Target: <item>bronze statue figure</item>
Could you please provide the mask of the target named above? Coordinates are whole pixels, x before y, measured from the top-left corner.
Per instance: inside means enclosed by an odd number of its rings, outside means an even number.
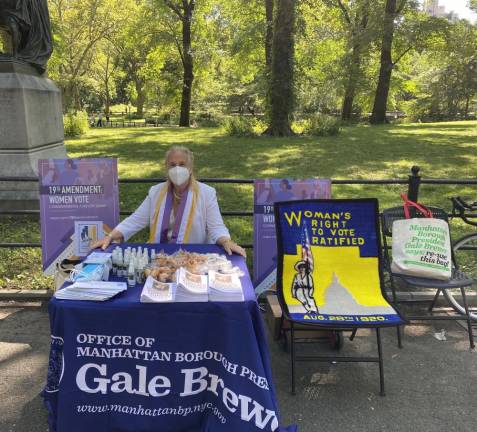
[[[0,26],[6,28],[9,32],[11,36],[12,56],[17,59],[28,63],[35,67],[40,73],[45,73],[47,62],[52,52],[52,39],[47,0],[0,0]]]

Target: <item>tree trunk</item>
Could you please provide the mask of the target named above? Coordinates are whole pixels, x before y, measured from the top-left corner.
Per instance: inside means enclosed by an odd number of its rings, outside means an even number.
[[[182,21],[182,50],[183,72],[183,83],[179,127],[190,127],[190,115],[192,92],[192,87],[194,78],[193,63],[193,58],[191,50],[191,23],[194,4],[192,1],[188,6],[184,8],[184,13]]]
[[[348,79],[345,86],[345,92],[342,109],[342,120],[351,120],[357,87],[361,74],[361,56],[366,37],[366,32],[369,20],[369,15],[370,1],[366,0],[358,10],[356,14],[356,20],[351,32],[352,53],[348,69]]]
[[[77,112],[81,110],[82,109],[81,102],[80,91],[79,87],[75,82],[73,87],[74,107],[74,111]]]
[[[291,128],[290,122],[294,106],[294,36],[295,18],[296,0],[277,0],[277,12],[274,22],[272,52],[272,61],[270,87],[270,123],[268,128],[266,134],[274,136],[289,136],[294,134]]]
[[[135,85],[137,95],[136,102],[136,111],[137,109],[136,115],[140,118],[142,118],[144,114],[144,107],[146,100],[146,94],[144,90],[144,83],[142,79],[138,78],[136,78]]]
[[[66,113],[70,111],[76,112],[81,110],[81,102],[80,93],[77,82],[72,79],[68,79],[63,90],[63,94],[62,98],[63,102],[63,112]]]
[[[110,56],[108,51],[108,54],[106,64],[106,68],[104,76],[105,102],[104,100],[105,107],[104,111],[105,115],[109,115],[110,113],[110,88],[109,84],[111,76],[110,67]]]
[[[105,98],[105,110],[104,108],[105,115],[109,115],[110,113],[110,98],[109,91],[106,91]]]
[[[105,99],[104,104],[105,106],[104,111],[105,115],[109,115],[110,111],[110,98],[109,83],[109,79],[105,79],[105,83],[104,81],[105,87]]]
[[[192,92],[192,86],[194,77],[193,70],[193,65],[192,58],[190,58],[190,61],[185,61],[184,64],[183,86],[182,91],[181,106],[180,119],[179,126],[184,127],[190,127],[190,115]]]
[[[265,57],[266,61],[267,73],[269,73],[271,68],[272,60],[272,55],[273,33],[273,16],[274,0],[265,0],[266,23],[265,46]]]
[[[360,73],[361,65],[361,48],[359,44],[355,43],[353,47],[353,51],[350,66],[348,70],[348,78],[345,87],[345,93],[343,101],[342,112],[342,120],[350,120],[352,116],[354,101],[358,79],[358,74]]]
[[[393,68],[392,53],[392,48],[395,26],[394,21],[396,17],[397,7],[397,0],[386,0],[383,35],[381,53],[381,60],[379,78],[375,96],[374,104],[371,118],[370,120],[372,124],[382,124],[387,122],[386,115],[388,97],[390,88],[391,78]]]
[[[274,7],[274,0],[264,0],[265,6],[265,15],[266,19],[265,24],[266,28],[265,37],[265,78],[266,82],[265,93],[265,108],[266,118],[270,120],[271,106],[271,97],[270,93],[271,89],[271,78],[272,58],[273,36],[273,23],[274,13],[273,14]]]
[[[73,85],[72,81],[68,80],[63,90],[62,100],[63,102],[63,112],[66,113],[72,109],[73,109],[74,103],[74,98],[73,93],[74,95]]]

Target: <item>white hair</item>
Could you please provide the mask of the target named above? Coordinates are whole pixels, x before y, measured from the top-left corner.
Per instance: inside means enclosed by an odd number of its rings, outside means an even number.
[[[177,145],[172,147],[166,152],[165,157],[165,161],[166,167],[167,169],[167,162],[169,158],[170,155],[174,152],[179,152],[183,153],[186,157],[188,166],[193,170],[194,162],[194,156],[192,151],[188,148],[184,146]]]

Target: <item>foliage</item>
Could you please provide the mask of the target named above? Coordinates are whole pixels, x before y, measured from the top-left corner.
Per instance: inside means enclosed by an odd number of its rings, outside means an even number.
[[[462,20],[449,27],[444,37],[436,43],[433,55],[423,54],[414,58],[414,74],[418,77],[412,90],[412,96],[404,107],[413,120],[428,121],[438,121],[468,117],[475,109],[474,99],[477,94],[477,59],[475,55],[477,51],[477,29],[467,21]]]
[[[339,118],[324,114],[316,113],[303,121],[302,132],[307,135],[318,136],[331,136],[338,135],[340,131],[341,127],[341,121]]]
[[[88,122],[88,116],[86,112],[82,111],[75,112],[69,112],[63,116],[64,127],[64,131],[65,137],[70,138],[79,137],[86,133],[89,127]]]
[[[376,25],[379,8],[371,8],[370,0],[347,1],[337,0],[326,0],[323,2],[337,14],[339,15],[339,22],[346,50],[343,54],[341,59],[342,65],[346,72],[343,77],[344,90],[341,116],[345,120],[349,120],[356,110],[355,103],[355,99],[361,89],[362,82],[364,77],[364,67],[370,52],[370,44],[376,36]]]
[[[108,106],[118,104],[132,105],[139,118],[151,112],[178,124],[183,90],[182,24],[177,14],[167,4],[180,6],[185,3],[176,0],[48,0],[53,31],[54,53],[49,63],[49,75],[63,90],[64,111],[85,109],[89,112],[102,110],[107,112]],[[287,89],[294,94],[283,98],[295,108],[293,118],[300,120],[316,112],[367,119],[373,107],[379,78],[386,0],[294,0],[296,7],[293,72],[294,84]],[[197,124],[216,124],[218,119],[231,114],[263,115],[270,95],[270,69],[266,62],[266,38],[270,36],[265,7],[273,4],[277,18],[280,0],[196,0],[191,26],[191,55],[193,62],[193,82],[191,96],[191,120]],[[476,25],[464,20],[451,21],[426,15],[415,0],[395,0],[398,11],[393,20],[394,32],[387,66],[392,71],[385,99],[388,110],[410,110],[410,116],[421,111],[429,118],[461,118],[468,108],[468,116],[474,113],[477,94],[472,77],[471,60],[477,58]],[[211,113],[211,119],[199,118],[193,113]],[[279,53],[277,60],[284,61],[290,56]],[[285,29],[281,26],[276,37]]]
[[[113,99],[116,94],[117,88],[116,82],[124,73],[119,67],[118,53],[114,44],[109,40],[103,40],[99,45],[100,48],[94,57],[91,68],[91,87],[95,92],[101,105],[104,106],[104,112],[109,114],[112,97]]]
[[[231,136],[240,137],[251,137],[258,136],[265,131],[265,126],[263,122],[254,117],[246,116],[232,116],[226,118],[223,123],[223,127],[227,135]]]
[[[49,8],[52,25],[54,48],[53,55],[48,65],[49,74],[62,88],[66,111],[70,109],[80,109],[84,103],[91,103],[90,98],[84,98],[92,88],[91,73],[95,57],[101,50],[100,43],[114,37],[123,25],[129,13],[128,9],[133,4],[134,0],[49,0]]]
[[[218,112],[203,112],[199,113],[195,113],[194,118],[194,123],[199,127],[208,127],[206,128],[214,127],[218,127],[226,122],[226,117]]]
[[[296,37],[296,99],[297,111],[308,114],[316,111],[325,112],[333,112],[339,109],[340,99],[343,95],[342,84],[344,78],[342,58],[347,54],[345,33],[337,9],[329,8],[320,2],[309,1],[299,3]]]

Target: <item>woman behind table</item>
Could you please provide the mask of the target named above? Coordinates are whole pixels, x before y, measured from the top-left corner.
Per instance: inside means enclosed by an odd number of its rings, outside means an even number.
[[[168,178],[166,182],[151,187],[146,198],[133,214],[124,220],[105,237],[94,244],[94,248],[100,247],[107,248],[113,240],[126,241],[139,231],[149,225],[150,229],[149,243],[192,243],[199,244],[208,243],[221,245],[228,254],[236,253],[246,257],[245,250],[231,240],[228,230],[224,224],[218,205],[215,189],[196,180],[193,174],[193,153],[185,147],[175,146],[166,153],[165,162]]]

